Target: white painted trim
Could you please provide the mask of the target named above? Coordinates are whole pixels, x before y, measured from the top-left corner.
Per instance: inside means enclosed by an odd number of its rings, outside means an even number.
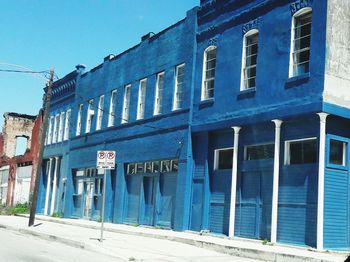
[[[237,176],[237,163],[238,159],[239,141],[239,132],[241,128],[242,127],[236,126],[231,128],[235,129],[234,130],[234,143],[233,147],[234,149],[233,153],[232,174],[231,190],[230,209],[229,232],[229,237],[232,238],[234,237],[235,225],[235,217],[236,197]]]
[[[129,121],[130,106],[131,92],[131,84],[129,84],[124,86],[124,90],[123,105],[122,117],[121,122],[122,124],[130,122]]]
[[[271,224],[271,240],[270,238],[271,243],[276,243],[277,241],[277,233],[278,211],[278,203],[279,183],[280,153],[280,148],[281,126],[283,122],[282,120],[281,120],[276,119],[271,121],[274,122],[275,126],[275,134],[274,155],[274,159],[273,180],[272,205]]]
[[[319,156],[318,179],[318,192],[317,215],[317,250],[323,250],[323,241],[324,241],[323,237],[324,231],[323,232],[324,222],[324,189],[325,167],[325,159],[326,137],[326,119],[329,114],[320,112],[322,113],[318,113],[320,120],[320,128],[319,151]]]
[[[154,106],[153,115],[158,115],[162,113],[160,109],[160,106],[158,106],[157,101],[157,99],[163,96],[163,94],[160,95],[159,92],[159,85],[161,75],[163,78],[163,84],[162,89],[164,92],[164,88],[165,72],[163,71],[159,73],[158,73],[156,77],[156,86],[155,93]],[[160,101],[160,104],[162,104],[162,101]],[[175,80],[176,82],[176,79]],[[176,87],[176,84],[175,85]]]
[[[142,119],[144,118],[145,114],[145,110],[146,94],[147,82],[147,78],[145,78],[139,81],[138,99],[137,108],[137,120]],[[144,84],[144,89],[143,86],[143,82]]]
[[[114,126],[115,122],[115,111],[117,95],[117,90],[115,89],[111,91],[110,104],[109,108],[108,123],[108,127],[110,127]]]
[[[176,107],[177,101],[177,97],[176,97],[178,90],[178,84],[177,80],[178,76],[178,72],[179,68],[185,67],[185,63],[182,64],[178,65],[177,65],[175,69],[175,82],[173,98],[173,102],[172,111],[174,111],[182,108],[180,107]],[[183,69],[186,70],[186,68]]]
[[[80,104],[78,110],[77,120],[76,131],[76,136],[80,135],[81,134],[82,114],[83,108],[83,104]]]
[[[104,107],[104,95],[101,95],[99,98],[97,112],[96,126],[96,130],[100,130],[102,126],[103,117]]]

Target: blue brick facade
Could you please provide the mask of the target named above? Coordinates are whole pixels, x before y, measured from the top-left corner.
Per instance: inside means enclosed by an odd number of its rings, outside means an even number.
[[[349,199],[349,107],[326,98],[327,50],[329,43],[327,38],[328,0],[208,1],[203,0],[200,7],[187,12],[186,18],[155,35],[145,35],[139,44],[120,54],[107,56],[101,64],[84,74],[81,66],[75,71],[55,83],[51,109],[52,129],[47,131],[51,142],[47,143],[37,212],[51,214],[56,212],[65,216],[97,220],[101,218],[101,189],[103,174],[95,169],[97,150],[113,150],[117,152],[115,170],[106,172],[106,198],[105,219],[110,222],[154,226],[180,230],[207,231],[216,234],[263,240],[322,249],[346,249],[350,248]],[[61,114],[69,109],[69,136],[65,138],[63,125],[62,138],[59,143]],[[324,122],[320,121],[319,112],[330,114]],[[277,140],[280,144],[279,155],[275,155]],[[279,130],[278,121],[282,123]]]

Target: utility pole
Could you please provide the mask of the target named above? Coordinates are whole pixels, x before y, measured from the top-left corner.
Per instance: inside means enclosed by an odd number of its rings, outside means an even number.
[[[50,71],[50,76],[49,80],[47,84],[47,89],[45,93],[43,104],[43,108],[44,110],[42,123],[39,132],[39,153],[37,166],[35,178],[34,189],[31,202],[29,222],[28,225],[29,227],[34,225],[35,215],[36,210],[37,202],[39,187],[41,173],[43,156],[44,147],[46,134],[48,123],[48,119],[50,107],[50,103],[52,94],[52,87],[54,76],[54,71],[52,68]]]

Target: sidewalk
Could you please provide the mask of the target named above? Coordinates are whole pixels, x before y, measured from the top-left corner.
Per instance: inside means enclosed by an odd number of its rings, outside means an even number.
[[[80,248],[86,248],[113,256],[116,256],[116,250],[121,240],[116,236],[119,234],[125,234],[133,236],[144,237],[154,239],[161,239],[175,241],[227,254],[248,258],[266,261],[286,262],[293,261],[323,262],[330,261],[340,262],[345,260],[347,255],[343,253],[319,252],[302,248],[295,248],[279,245],[263,245],[261,241],[222,238],[190,232],[178,232],[167,230],[143,227],[137,227],[119,224],[105,223],[105,240],[102,244],[98,240],[100,236],[100,223],[92,221],[57,218],[36,215],[36,226],[28,228],[28,216],[0,216],[0,228],[4,228],[39,237],[44,239],[63,243]],[[118,252],[118,257],[128,260],[130,258],[128,255],[122,256],[122,252]]]

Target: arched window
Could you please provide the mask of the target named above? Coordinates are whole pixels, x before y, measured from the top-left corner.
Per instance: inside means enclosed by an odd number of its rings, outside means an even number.
[[[217,50],[216,46],[209,46],[204,52],[203,74],[202,93],[202,100],[204,100],[209,99],[214,97],[214,86],[215,78],[216,58],[216,50]]]
[[[258,38],[259,34],[257,29],[252,29],[245,34],[243,40],[242,68],[241,85],[241,90],[247,90],[256,87],[256,72],[258,53]]]
[[[308,7],[300,10],[294,14],[292,22],[292,31],[291,44],[290,65],[289,76],[292,77],[304,74],[310,72],[310,50],[311,36],[312,14],[312,9]]]

